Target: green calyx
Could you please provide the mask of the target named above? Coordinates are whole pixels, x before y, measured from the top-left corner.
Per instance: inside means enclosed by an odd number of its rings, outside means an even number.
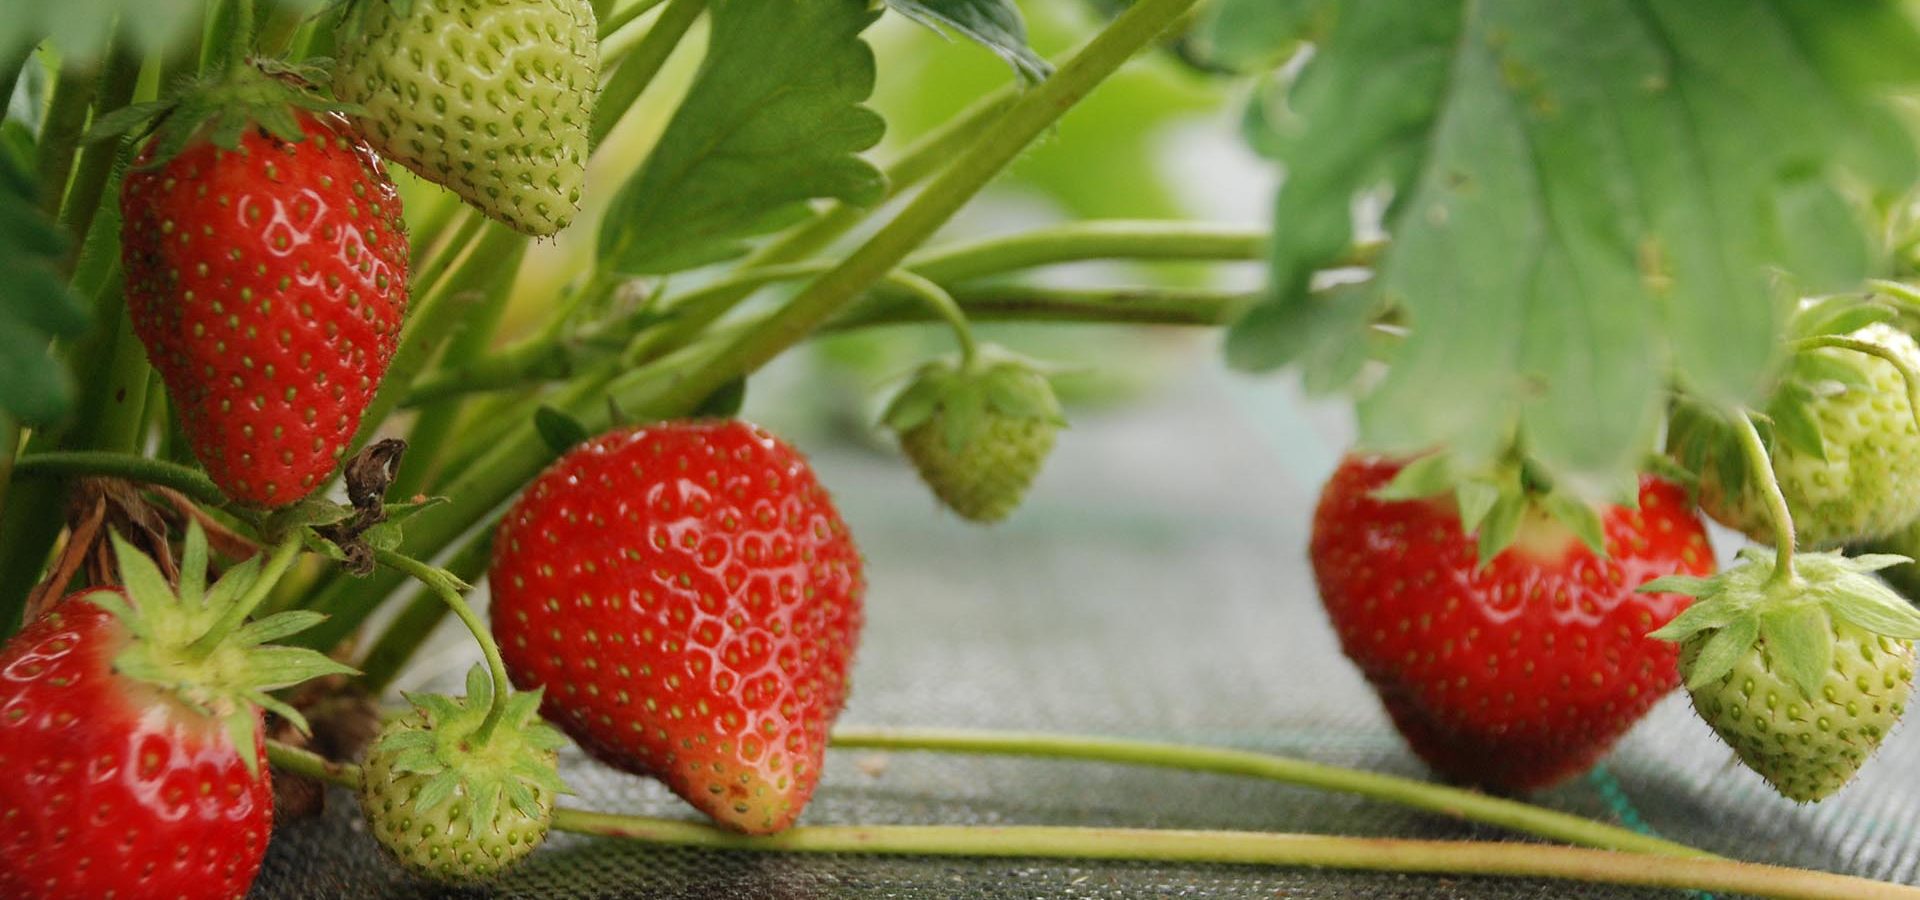
[[[1642,585],[1640,591],[1680,593],[1696,598],[1694,604],[1650,637],[1677,643],[1701,640],[1699,651],[1684,674],[1690,690],[1721,679],[1760,642],[1764,644],[1775,669],[1809,698],[1817,696],[1826,673],[1834,666],[1832,635],[1837,621],[1898,642],[1920,639],[1920,613],[1872,573],[1911,560],[1893,555],[1845,556],[1838,552],[1801,553],[1794,557],[1795,578],[1776,579],[1772,553],[1752,547],[1741,550],[1739,563],[1711,577],[1667,576]]]
[[[1433,499],[1451,494],[1457,506],[1462,533],[1476,536],[1480,565],[1485,565],[1522,538],[1524,530],[1549,522],[1565,528],[1597,555],[1606,555],[1603,523],[1594,505],[1565,486],[1552,485],[1519,458],[1511,456],[1492,467],[1476,470],[1463,470],[1449,453],[1439,452],[1423,455],[1404,466],[1395,478],[1374,493],[1379,500],[1406,501]],[[1638,502],[1637,482],[1630,482],[1609,493],[1618,494],[1615,502],[1630,505]]]
[[[982,524],[1002,520],[1016,508],[1050,453],[1056,433],[1066,422],[1047,375],[1037,364],[989,344],[966,356],[933,361],[924,366],[888,407],[881,420],[899,435],[903,449],[938,498],[962,517]]]
[[[325,71],[313,65],[294,66],[266,59],[198,80],[184,81],[167,99],[128,106],[102,118],[89,133],[89,140],[98,141],[129,135],[152,135],[155,143],[143,166],[156,167],[171,161],[196,140],[204,138],[223,150],[237,150],[248,129],[260,127],[283,141],[298,143],[307,137],[292,111],[358,113],[357,106],[334,101],[315,92],[311,85],[326,81]]]
[[[882,416],[883,423],[897,432],[906,432],[939,418],[942,440],[951,452],[958,453],[977,440],[990,417],[1037,421],[1058,429],[1068,424],[1047,375],[1038,364],[994,345],[981,345],[971,364],[952,357],[933,361],[922,367],[909,385],[894,398]]]
[[[497,877],[539,845],[550,827],[556,796],[568,792],[557,771],[557,751],[566,739],[539,719],[540,691],[512,694],[498,723],[483,740],[480,733],[493,701],[493,686],[484,667],[476,666],[469,672],[466,698],[458,700],[438,695],[407,695],[415,710],[387,725],[362,768],[361,798],[365,812],[381,844],[407,867],[423,875],[450,883],[471,883]]]
[[[251,773],[258,774],[259,762],[253,751],[258,709],[271,710],[305,732],[309,727],[300,712],[269,693],[329,674],[353,674],[354,670],[313,650],[270,644],[319,623],[325,616],[309,611],[289,611],[239,625],[245,613],[272,585],[263,579],[264,552],[232,568],[212,586],[205,585],[208,557],[206,537],[197,524],[191,524],[185,542],[178,588],[173,588],[152,560],[116,535],[112,536],[125,594],[111,590],[94,591],[85,599],[117,616],[133,636],[132,643],[113,660],[119,674],[156,686],[190,708],[220,722]]]

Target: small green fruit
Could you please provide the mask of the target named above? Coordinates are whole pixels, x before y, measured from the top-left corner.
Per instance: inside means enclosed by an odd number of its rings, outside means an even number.
[[[481,743],[478,735],[491,703],[492,685],[483,668],[476,666],[468,676],[468,697],[463,701],[434,695],[409,695],[415,709],[385,727],[361,769],[360,797],[363,811],[379,843],[406,868],[432,879],[457,885],[490,881],[507,871],[542,843],[551,825],[556,796],[566,791],[556,769],[557,748],[565,742],[558,732],[538,720],[539,692],[515,693],[495,730]]]
[[[882,420],[899,434],[902,449],[928,486],[945,505],[964,518],[984,524],[1002,520],[1017,508],[1052,450],[1058,430],[1064,425],[1059,403],[1045,375],[1025,361],[992,347],[981,347],[979,358],[968,364],[947,359],[929,363],[890,405]]]
[[[1641,589],[1695,595],[1697,603],[1652,636],[1681,643],[1680,669],[1697,712],[1748,766],[1789,799],[1814,803],[1836,792],[1853,778],[1901,717],[1912,689],[1914,654],[1911,640],[1920,636],[1920,614],[1868,573],[1905,559],[1888,556],[1845,557],[1833,552],[1798,555],[1794,578],[1773,580],[1774,565],[1768,553],[1752,548],[1742,552],[1743,562],[1711,578],[1661,578]]]
[[[1882,359],[1846,349],[1820,348],[1800,352],[1768,410],[1775,434],[1770,451],[1772,466],[1793,517],[1798,544],[1822,549],[1885,536],[1920,516],[1920,438],[1904,379],[1894,365]],[[1699,504],[1710,517],[1762,543],[1771,542],[1771,520],[1732,439],[1720,427],[1688,409],[1675,416],[1670,441],[1675,456],[1699,475]],[[1920,368],[1920,347],[1909,335],[1881,322],[1852,332],[1848,337],[1877,345]]]
[[[597,84],[598,50],[595,16],[588,0],[364,0],[345,21],[338,37],[333,89],[339,99],[366,109],[358,121],[366,138],[385,156],[453,192],[488,215],[526,234],[547,237],[565,228],[579,209]]]

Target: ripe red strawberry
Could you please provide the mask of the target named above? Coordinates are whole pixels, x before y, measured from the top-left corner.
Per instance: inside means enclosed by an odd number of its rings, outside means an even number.
[[[82,900],[141,897],[234,900],[245,896],[260,866],[272,828],[272,790],[265,766],[260,706],[291,712],[263,693],[324,672],[350,671],[310,651],[259,645],[315,621],[310,613],[285,614],[231,631],[201,654],[190,648],[253,583],[259,567],[253,561],[236,568],[203,597],[197,584],[185,583],[176,597],[150,561],[122,546],[119,557],[127,588],[70,595],[0,648],[0,772],[0,893],[11,900]],[[205,544],[191,534],[188,567],[205,565]]]
[[[491,573],[493,628],[513,680],[522,690],[545,689],[542,711],[592,755],[622,770],[654,776],[721,824],[748,833],[777,832],[794,822],[817,784],[830,726],[843,704],[862,615],[862,565],[846,526],[803,457],[770,433],[737,421],[679,422],[612,432],[572,450],[537,479],[506,515],[496,535]]]
[[[155,165],[155,153],[173,149],[164,130],[122,184],[123,252],[128,307],[137,333],[167,385],[195,454],[221,489],[236,500],[262,507],[283,507],[309,494],[327,478],[347,448],[395,350],[408,298],[408,246],[397,192],[377,158],[340,115],[301,111],[279,127],[295,123],[305,139],[295,141],[262,125],[249,125],[227,146],[220,146],[221,128],[202,129],[176,154]]]
[[[1640,585],[1660,575],[1710,573],[1714,560],[1702,526],[1680,487],[1649,477],[1641,480],[1638,509],[1613,507],[1601,513],[1607,556],[1600,559],[1568,529],[1544,515],[1528,516],[1515,543],[1479,568],[1475,539],[1463,533],[1451,499],[1385,501],[1374,495],[1401,470],[1396,461],[1358,456],[1347,458],[1324,489],[1314,520],[1310,552],[1321,597],[1347,655],[1362,669],[1414,751],[1448,779],[1510,792],[1543,788],[1587,769],[1677,682],[1675,647],[1647,636],[1685,608],[1683,595],[1635,593]]]

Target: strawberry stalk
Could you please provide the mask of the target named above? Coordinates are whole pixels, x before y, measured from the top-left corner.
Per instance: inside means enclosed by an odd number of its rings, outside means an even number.
[[[598,39],[604,42],[646,13],[662,4],[666,0],[637,0],[620,9],[611,11],[607,14],[598,16],[599,25],[597,35]]]
[[[628,53],[608,79],[597,100],[589,133],[589,146],[597,148],[651,83],[695,21],[706,8],[706,0],[671,0],[637,46]]]
[[[1920,373],[1900,354],[1881,344],[1845,335],[1822,335],[1795,342],[1792,349],[1797,352],[1823,348],[1836,348],[1863,354],[1885,361],[1899,372],[1907,393],[1910,409],[1917,425],[1920,425]]]
[[[1476,791],[1251,751],[1107,737],[964,729],[837,728],[832,735],[832,746],[843,749],[979,754],[1108,763],[1252,777],[1279,783],[1355,795],[1589,848],[1677,857],[1717,858],[1712,854],[1685,845],[1576,816]]]
[[[1772,524],[1776,550],[1775,570],[1768,582],[1770,587],[1785,587],[1797,580],[1793,565],[1796,539],[1790,509],[1774,472],[1765,444],[1751,418],[1743,411],[1736,410],[1731,416],[1741,448],[1747,460],[1754,483],[1767,507]]]
[[[770,837],[750,837],[691,822],[562,808],[555,813],[553,825],[558,830],[665,845],[746,852],[1126,860],[1340,868],[1352,870],[1551,878],[1633,886],[1683,888],[1803,900],[1908,900],[1920,897],[1920,890],[1852,876],[1710,858],[1664,856],[1534,844],[1428,841],[1254,832],[1036,826],[799,826]],[[267,751],[273,766],[343,787],[356,787],[361,776],[356,766],[329,762],[313,753],[270,741]]]
[[[1265,292],[1172,288],[1057,288],[1032,285],[993,283],[952,287],[948,293],[972,322],[1002,321],[1055,322],[1221,327],[1236,321]],[[926,322],[938,320],[920,304],[897,302],[894,298],[880,297],[861,303],[822,326],[822,333],[837,333],[884,325]]]
[[[15,474],[21,477],[47,479],[81,475],[102,475],[171,488],[204,505],[218,508],[229,502],[209,478],[199,470],[176,463],[129,454],[98,451],[66,451],[31,454],[21,457],[15,464]]]
[[[497,645],[489,630],[465,600],[447,572],[390,550],[375,549],[376,561],[414,578],[433,592],[465,625],[482,650],[493,686],[489,708],[485,719],[474,735],[475,747],[484,747],[505,714],[512,695],[511,683]]]

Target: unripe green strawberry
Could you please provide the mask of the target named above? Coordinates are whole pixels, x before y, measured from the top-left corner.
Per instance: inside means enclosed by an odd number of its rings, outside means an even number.
[[[415,709],[385,726],[361,768],[360,795],[363,811],[379,843],[406,868],[431,879],[457,884],[484,882],[502,874],[542,844],[551,824],[556,796],[566,790],[556,770],[556,751],[565,740],[537,717],[540,691],[513,694],[497,726],[483,737],[479,734],[492,702],[492,682],[478,665],[468,674],[468,696],[462,701],[436,695],[409,695]]]
[[[526,234],[547,237],[565,228],[579,208],[597,80],[597,25],[589,0],[359,0],[356,14],[346,18],[338,38],[333,87],[339,99],[365,108],[360,129],[382,154],[431,181],[441,184],[490,216]]]
[[[1018,506],[1053,448],[1057,431],[1064,425],[1059,404],[1045,375],[1025,361],[992,347],[982,347],[973,361],[940,360],[927,364],[890,405],[882,420],[899,435],[902,448],[923,479],[944,504],[964,518],[983,524],[1004,519]]]
[[[1850,781],[1902,715],[1912,687],[1914,656],[1911,640],[1920,636],[1920,614],[1868,573],[1903,560],[1892,556],[1845,557],[1835,552],[1796,556],[1795,576],[1777,581],[1771,554],[1749,547],[1740,564],[1710,579],[1676,577],[1657,580],[1642,589],[1686,593],[1698,598],[1694,606],[1652,636],[1681,643],[1680,668],[1696,710],[1747,765],[1789,799],[1813,803],[1833,794]]]
[[[1798,352],[1768,411],[1773,435],[1770,451],[1773,469],[1793,516],[1798,544],[1821,549],[1888,535],[1920,515],[1920,426],[1916,426],[1906,381],[1889,361],[1852,350],[1827,347]],[[1699,504],[1710,517],[1763,543],[1772,542],[1770,519],[1732,439],[1717,423],[1689,410],[1675,416],[1670,443],[1677,457],[1699,475]],[[1920,368],[1920,347],[1907,333],[1878,322],[1850,333],[1847,338],[1871,343]]]

